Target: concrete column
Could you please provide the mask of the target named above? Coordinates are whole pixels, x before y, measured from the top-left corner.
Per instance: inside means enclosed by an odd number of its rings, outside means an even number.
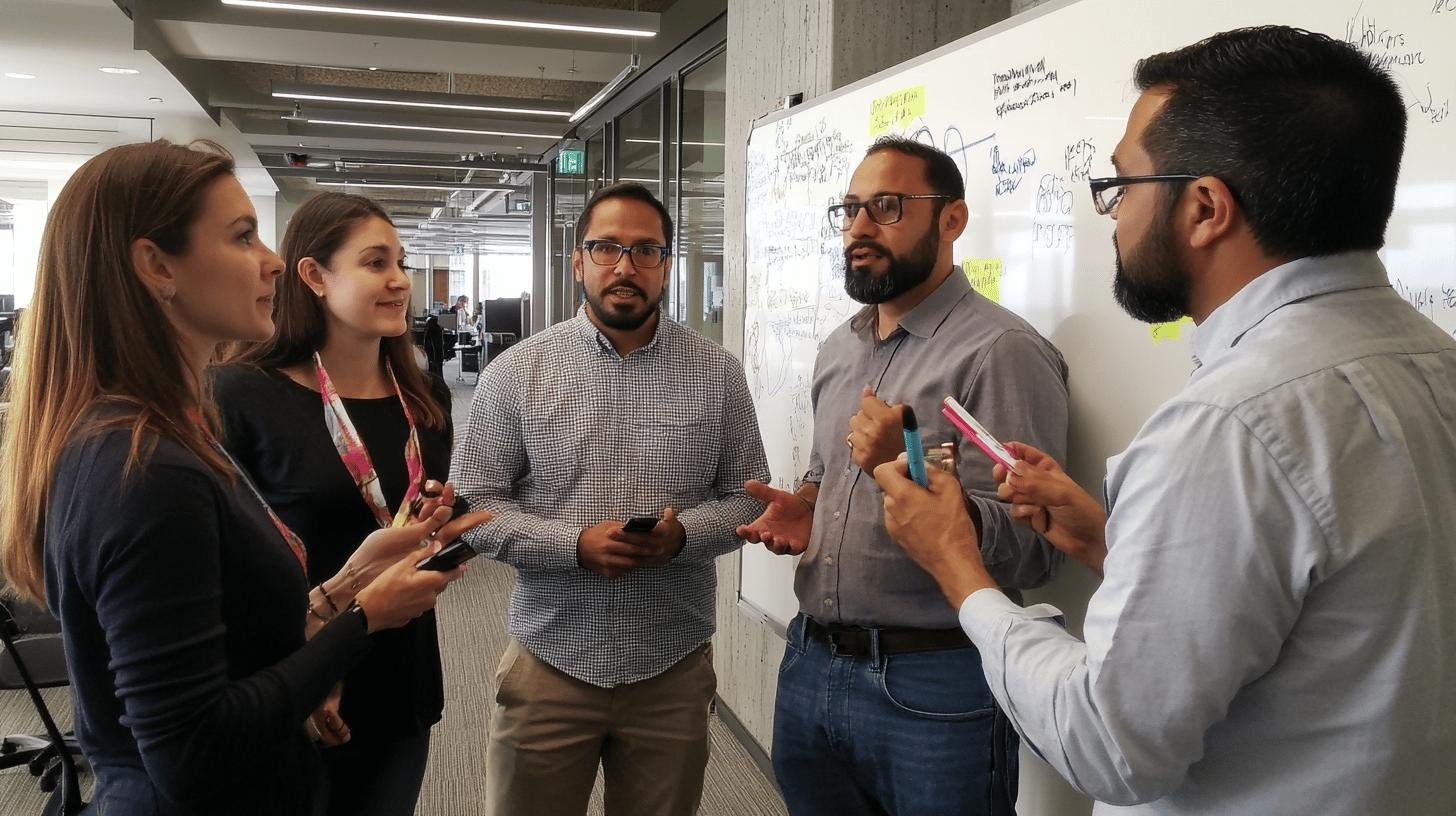
[[[545,173],[532,173],[531,178],[532,224],[532,277],[530,325],[522,327],[524,336],[544,329],[547,325],[547,310],[550,292],[548,281],[550,265],[549,258],[552,243],[549,239],[550,221],[548,187],[551,177]]]

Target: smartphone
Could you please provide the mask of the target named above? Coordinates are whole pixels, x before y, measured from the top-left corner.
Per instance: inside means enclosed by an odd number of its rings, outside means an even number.
[[[634,517],[625,523],[623,530],[626,532],[633,533],[646,533],[651,531],[658,524],[659,519],[655,517]]]
[[[943,401],[942,414],[958,429],[990,458],[1014,473],[1021,474],[1020,470],[1015,463],[1015,457],[953,397],[948,396]]]
[[[417,563],[417,570],[449,571],[478,555],[477,551],[462,539],[459,539],[432,555]]]

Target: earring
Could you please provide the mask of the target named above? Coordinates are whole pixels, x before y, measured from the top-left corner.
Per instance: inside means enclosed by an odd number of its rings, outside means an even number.
[[[314,290],[313,294],[314,293],[316,297],[322,298],[324,297],[324,293],[322,291],[318,290]]]
[[[170,304],[177,294],[176,284],[166,283],[160,286],[157,294],[162,303],[166,304]]]

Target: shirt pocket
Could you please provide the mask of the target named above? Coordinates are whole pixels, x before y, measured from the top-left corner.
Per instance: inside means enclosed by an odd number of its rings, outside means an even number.
[[[535,486],[557,490],[568,488],[580,477],[582,470],[582,441],[577,432],[577,420],[546,412],[525,414],[521,418],[522,439],[528,471],[527,479]]]
[[[631,472],[628,477],[638,495],[649,502],[652,497],[665,497],[676,506],[689,502],[696,504],[706,492],[715,475],[722,443],[717,431],[702,419],[652,419],[633,420],[629,424],[632,435],[637,442],[630,457]]]

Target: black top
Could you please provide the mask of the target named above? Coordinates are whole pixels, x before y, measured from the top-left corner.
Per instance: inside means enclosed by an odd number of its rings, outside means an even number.
[[[337,453],[324,421],[322,395],[279,372],[241,364],[213,368],[213,390],[225,430],[224,444],[254,480],[275,511],[307,546],[311,585],[333,576],[368,534],[378,529],[378,523]],[[340,713],[352,732],[351,744],[390,741],[423,734],[440,719],[443,703],[443,684],[434,611],[430,611],[401,628],[375,633],[373,652],[346,677]],[[397,396],[375,399],[343,399],[345,407],[373,461],[391,516],[403,500],[409,480],[403,454],[409,430]],[[446,426],[432,429],[416,419],[426,477],[444,481],[449,475],[451,440],[449,389],[441,379],[431,376],[431,393],[445,412]]]
[[[47,597],[61,623],[72,685],[74,728],[97,777],[92,807],[108,816],[177,816],[181,814],[307,814],[319,761],[303,722],[337,680],[369,650],[369,639],[358,615],[345,615],[305,642],[306,584],[300,564],[244,481],[218,474],[179,443],[162,437],[144,465],[124,475],[131,439],[130,423],[123,428],[73,436],[58,461],[44,531]]]

